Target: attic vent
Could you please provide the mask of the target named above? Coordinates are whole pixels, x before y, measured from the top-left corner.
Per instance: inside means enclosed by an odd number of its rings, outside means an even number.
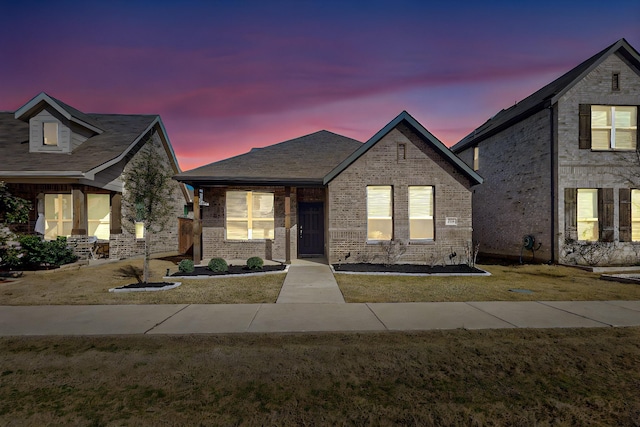
[[[612,74],[612,91],[619,91],[620,89],[620,79],[619,81],[620,74],[619,72],[615,72],[613,73]]]

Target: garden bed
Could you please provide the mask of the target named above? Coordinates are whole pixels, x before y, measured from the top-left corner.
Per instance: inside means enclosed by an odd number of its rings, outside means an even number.
[[[455,265],[440,265],[436,266],[409,264],[396,264],[392,265],[361,263],[356,263],[352,264],[333,264],[332,267],[336,273],[378,274],[396,274],[419,275],[489,275],[489,273],[483,270],[463,264]]]
[[[260,269],[251,269],[246,266],[236,266],[230,265],[227,272],[214,272],[205,267],[197,266],[194,271],[189,273],[185,272],[179,272],[173,273],[170,277],[211,277],[220,276],[241,275],[267,273],[283,272],[287,269],[288,265],[283,264],[279,265],[265,265]]]
[[[109,292],[140,292],[161,291],[166,290],[173,289],[181,285],[181,282],[151,282],[147,283],[141,282],[139,283],[130,284],[128,285],[109,289]]]

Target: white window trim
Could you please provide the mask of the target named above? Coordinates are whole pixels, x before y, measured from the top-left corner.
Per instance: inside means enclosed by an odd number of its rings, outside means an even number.
[[[247,190],[228,190],[225,194],[225,241],[242,242],[246,242],[251,241],[256,242],[276,239],[275,238],[275,193]],[[237,192],[248,193],[249,199],[252,199],[254,193],[267,194],[271,194],[273,198],[274,213],[273,218],[261,218],[253,219],[252,202],[247,200],[247,217],[230,217],[227,213],[227,194],[231,192]],[[271,221],[273,224],[273,237],[261,238],[253,238],[253,229],[251,226],[254,221]],[[247,239],[228,238],[228,221],[235,222],[247,222]]]

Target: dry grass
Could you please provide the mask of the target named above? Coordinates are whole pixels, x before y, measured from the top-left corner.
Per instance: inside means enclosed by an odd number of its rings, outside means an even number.
[[[350,303],[369,302],[395,302],[444,301],[448,302],[461,301],[519,301],[536,300],[540,301],[563,300],[640,300],[640,286],[633,284],[625,284],[600,280],[600,275],[571,267],[542,265],[518,265],[512,266],[488,265],[479,267],[490,272],[493,276],[477,277],[424,277],[356,275],[336,274],[336,278],[346,301]],[[532,290],[531,294],[514,293],[508,290],[514,288]]]
[[[543,426],[625,426],[638,425],[640,405],[637,395],[640,384],[640,328],[603,329],[460,331],[413,333],[193,336],[179,337],[28,337],[0,339],[0,425],[421,425],[473,426],[494,425]]]
[[[121,269],[131,266],[142,268],[142,259],[135,259],[92,266],[85,266],[76,269],[47,272],[26,272],[24,278],[16,282],[0,284],[0,305],[62,305],[71,304],[75,305],[94,304],[192,304],[251,303],[274,303],[280,291],[285,274],[266,275],[259,277],[200,279],[181,280],[182,286],[169,291],[117,293],[109,293],[108,289],[136,282],[135,278],[122,276]],[[152,281],[161,281],[168,268],[174,272],[178,269],[173,262],[158,260],[151,260]]]

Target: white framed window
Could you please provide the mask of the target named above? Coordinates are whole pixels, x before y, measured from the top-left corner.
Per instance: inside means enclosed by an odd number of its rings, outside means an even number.
[[[108,240],[110,236],[110,198],[109,194],[87,194],[88,236],[95,236],[101,240]]]
[[[67,237],[71,235],[72,225],[72,198],[71,194],[45,194],[45,210],[44,214],[45,218],[45,231],[44,238],[47,240],[54,240],[59,236],[63,236]]]
[[[59,133],[58,132],[58,122],[44,122],[42,132],[43,130],[43,145],[48,146],[58,146]]]
[[[640,189],[631,189],[631,219],[632,241],[640,241]]]
[[[611,106],[591,105],[591,148],[594,150],[634,150],[636,147],[637,135],[637,106]]]
[[[226,238],[230,240],[274,239],[274,193],[269,193],[246,191],[228,191],[226,194]]]
[[[409,186],[409,236],[411,240],[434,240],[434,191],[433,186]]]
[[[577,189],[577,232],[578,240],[589,241],[598,241],[599,237],[598,212],[598,189]]]
[[[393,207],[392,186],[367,186],[367,240],[378,241],[391,240],[393,236]]]

